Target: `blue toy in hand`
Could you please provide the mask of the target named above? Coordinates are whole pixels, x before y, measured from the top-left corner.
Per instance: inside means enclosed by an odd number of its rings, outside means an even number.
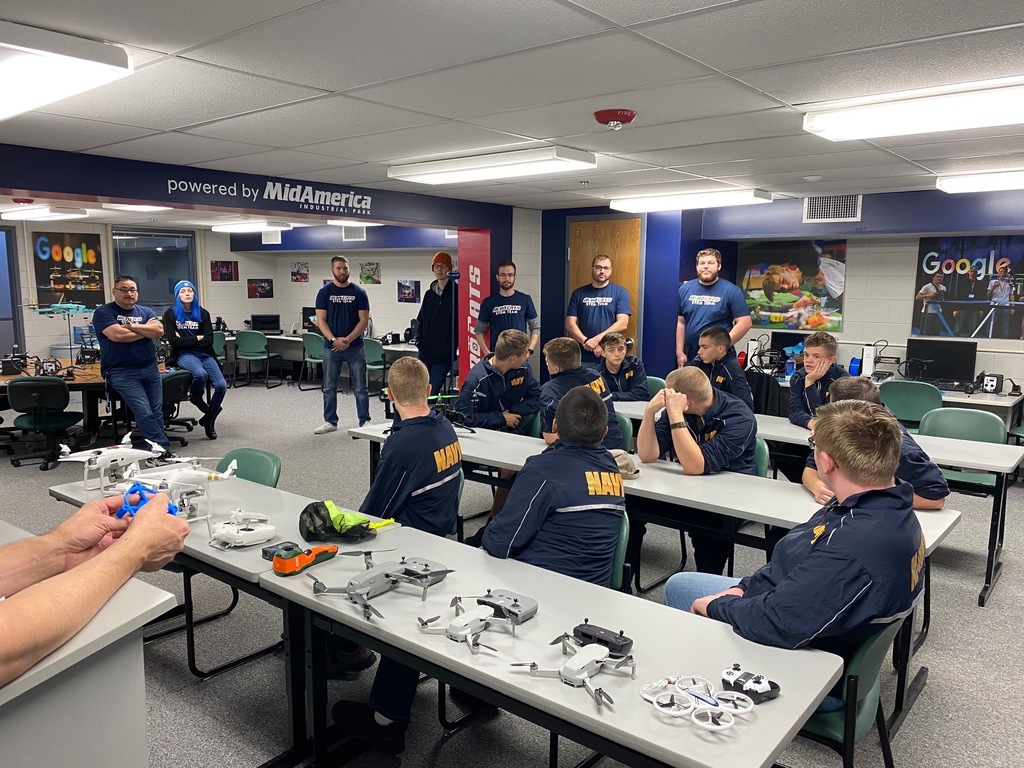
[[[157,494],[157,490],[138,482],[134,482],[124,493],[124,503],[120,509],[116,514],[116,518],[122,518],[126,515],[134,516],[137,511],[148,502],[151,498]],[[168,501],[168,513],[174,515],[178,515],[178,506]],[[134,505],[130,503],[129,497],[134,494],[139,494],[139,501]]]

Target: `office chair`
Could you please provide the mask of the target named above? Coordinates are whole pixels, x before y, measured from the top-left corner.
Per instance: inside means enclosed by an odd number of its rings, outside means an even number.
[[[631,419],[623,413],[615,412],[615,417],[620,429],[622,440],[620,447],[628,453],[633,453],[633,424]]]
[[[161,374],[163,409],[163,419],[165,433],[170,441],[176,441],[183,446],[188,444],[188,439],[176,433],[170,428],[176,426],[183,427],[186,432],[191,432],[197,423],[197,419],[179,416],[181,402],[188,401],[193,379],[191,372],[183,369],[177,369]]]
[[[933,385],[925,382],[888,379],[879,385],[879,396],[881,401],[906,428],[910,433],[916,433],[925,414],[932,410],[942,407],[942,393]]]
[[[11,465],[18,468],[27,459],[41,458],[40,470],[46,471],[56,464],[59,456],[58,437],[68,440],[67,430],[84,419],[84,413],[66,410],[70,400],[70,394],[66,383],[63,378],[48,376],[25,376],[10,380],[7,389],[7,395],[11,408],[21,414],[14,421],[15,428],[43,434],[45,438],[45,448],[39,451],[11,456]]]
[[[652,398],[656,394],[664,389],[666,385],[665,380],[662,378],[654,376],[647,376],[647,382],[649,393]]]
[[[386,370],[387,368],[382,344],[377,339],[369,338],[364,338],[364,348],[366,360],[367,377],[369,385],[369,373],[373,371],[381,374],[381,389],[386,385]]]
[[[1005,423],[993,413],[973,409],[941,407],[926,413],[920,421],[919,434],[992,443],[1006,443],[1007,433]],[[940,467],[941,472],[951,487],[972,492],[993,493],[996,486],[996,474],[977,470],[962,470]]]
[[[303,350],[303,360],[299,377],[298,388],[303,391],[310,391],[314,389],[321,390],[323,387],[303,387],[302,384],[305,378],[308,364],[310,372],[310,380],[313,380],[315,366],[322,365],[324,356],[324,337],[316,333],[307,332],[302,334]]]
[[[235,355],[236,368],[232,376],[232,386],[236,388],[247,386],[253,382],[251,367],[253,361],[265,363],[264,378],[266,389],[278,387],[284,383],[282,366],[283,362],[280,354],[270,352],[265,334],[258,331],[245,330],[237,332],[235,339],[236,349]],[[270,384],[270,368],[273,360],[278,360],[279,373],[277,383]],[[247,376],[243,383],[239,383],[237,377],[237,365],[240,361],[246,363]]]

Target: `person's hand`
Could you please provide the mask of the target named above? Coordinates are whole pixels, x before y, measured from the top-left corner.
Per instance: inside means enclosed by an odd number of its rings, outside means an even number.
[[[665,390],[663,389],[653,395],[645,407],[644,418],[651,416],[653,417],[658,411],[665,407]]]
[[[521,419],[520,415],[508,411],[504,411],[503,414],[505,421],[506,428],[514,429],[518,427]]]
[[[135,548],[142,560],[141,570],[149,572],[158,570],[172,560],[175,555],[183,548],[184,542],[190,531],[189,524],[185,520],[167,513],[169,499],[165,493],[158,493],[137,511],[131,519],[126,532],[122,535],[118,546],[130,546]]]
[[[813,435],[815,423],[816,423],[816,419],[813,418],[808,421],[808,423],[806,427],[811,433]]]
[[[715,594],[696,599],[691,607],[691,612],[701,616],[707,617],[707,608],[710,603],[717,598],[729,595],[740,597],[744,595],[744,591],[737,586],[728,589]]]
[[[604,349],[598,344],[594,346],[593,352],[596,358],[600,359],[604,357]]]
[[[670,388],[666,388],[662,390],[665,394],[665,404],[669,417],[669,422],[676,422],[681,421],[688,408],[688,399],[686,395]]]
[[[335,338],[333,343],[332,348],[337,351],[344,351],[349,348],[351,343],[339,336]]]
[[[816,502],[823,505],[831,501],[835,496],[834,492],[823,483],[822,483],[814,490],[813,495]]]
[[[685,366],[688,359],[687,355],[683,352],[677,352],[677,366],[681,367]]]
[[[98,554],[111,545],[128,527],[128,519],[119,519],[114,516],[123,504],[123,496],[116,496],[99,501],[89,502],[82,506],[52,532],[53,539],[64,555],[64,571],[69,570]]]
[[[596,354],[596,352],[599,347],[595,340],[592,338],[586,338],[582,345],[585,350]]]

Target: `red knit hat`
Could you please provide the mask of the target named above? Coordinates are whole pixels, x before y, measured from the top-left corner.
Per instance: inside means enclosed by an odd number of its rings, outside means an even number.
[[[450,268],[451,268],[453,264],[451,255],[446,252],[437,252],[433,257],[431,266],[439,264],[444,264]]]

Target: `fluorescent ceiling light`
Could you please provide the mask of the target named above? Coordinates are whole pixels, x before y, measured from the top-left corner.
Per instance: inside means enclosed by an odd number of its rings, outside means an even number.
[[[936,181],[937,188],[950,194],[990,191],[999,191],[1024,189],[1024,170],[944,176],[939,176]]]
[[[138,212],[156,212],[173,210],[171,206],[166,206],[139,204],[102,203],[102,207],[106,209],[123,211]]]
[[[351,219],[329,219],[326,224],[333,226],[353,226],[372,227],[385,226],[381,223],[363,221]]]
[[[539,148],[457,158],[390,167],[387,174],[390,178],[426,184],[444,184],[547,174],[596,168],[596,157],[593,153],[559,147]]]
[[[956,85],[958,92],[950,92],[951,87],[926,89],[892,94],[870,101],[863,99],[817,105],[807,111],[803,124],[804,130],[833,141],[912,135],[1024,123],[1024,85],[1020,85],[1020,78]]]
[[[279,221],[271,221],[260,219],[255,219],[247,221],[229,224],[221,224],[212,226],[212,230],[216,232],[227,233],[246,233],[270,231],[284,231],[289,230],[293,227],[289,222]]]
[[[4,21],[0,21],[0,121],[92,89],[132,74],[132,63],[124,48]]]
[[[7,220],[51,221],[77,219],[89,217],[87,209],[46,205],[48,206],[34,206],[11,210],[0,214],[0,219]]]
[[[613,199],[610,204],[611,209],[632,213],[697,209],[767,203],[773,202],[772,193],[758,189],[733,189],[725,190],[654,196]]]

